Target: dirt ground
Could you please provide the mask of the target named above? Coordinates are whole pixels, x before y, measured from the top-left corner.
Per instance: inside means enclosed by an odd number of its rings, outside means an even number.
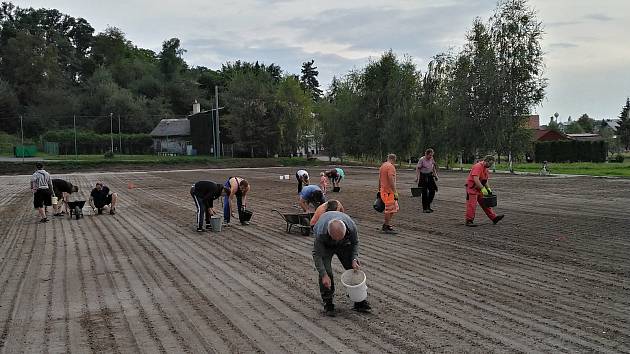
[[[615,179],[540,177],[496,175],[490,180],[499,197],[498,212],[507,214],[502,222],[494,226],[478,209],[476,229],[463,226],[465,173],[442,173],[432,215],[420,213],[420,198],[412,198],[413,171],[398,171],[401,211],[394,219],[399,235],[380,234],[382,216],[371,208],[378,176],[375,169],[349,168],[340,194],[335,194],[359,225],[360,258],[367,277],[371,315],[354,312],[338,279],[343,269],[335,258],[337,318],[324,317],[311,255],[313,237],[285,233],[285,222],[271,209],[294,210],[296,182],[279,180],[279,174],[294,175],[292,168],[58,175],[80,186],[83,199],[96,181],[103,181],[121,196],[117,215],[88,215],[79,221],[57,217],[45,224],[38,224],[26,175],[0,178],[0,352],[177,352],[271,352],[346,352],[630,352],[630,180]],[[254,213],[251,226],[233,226],[220,233],[195,233],[194,229],[194,205],[188,190],[193,182],[204,179],[222,181],[234,174],[247,177],[253,186],[249,204]]]

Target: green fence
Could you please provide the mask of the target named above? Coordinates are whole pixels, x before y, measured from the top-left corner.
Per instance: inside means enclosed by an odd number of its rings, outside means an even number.
[[[19,145],[14,147],[14,156],[17,157],[33,157],[36,155],[37,151],[37,147],[34,145]]]

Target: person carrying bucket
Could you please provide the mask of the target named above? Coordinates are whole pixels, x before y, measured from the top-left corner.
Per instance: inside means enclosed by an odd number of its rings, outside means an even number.
[[[421,188],[423,213],[431,213],[435,211],[431,208],[431,204],[438,189],[436,182],[438,178],[437,167],[434,158],[434,150],[430,148],[425,151],[425,155],[419,159],[416,168],[416,181],[419,188]]]
[[[477,226],[474,222],[477,203],[479,203],[487,216],[496,224],[505,217],[503,215],[497,215],[492,208],[486,207],[482,204],[483,196],[489,188],[487,183],[490,175],[488,169],[495,161],[494,156],[488,155],[481,161],[473,165],[466,182],[466,218],[465,225],[471,227]]]
[[[223,196],[228,195],[230,191],[229,188],[217,183],[209,181],[199,181],[192,185],[191,188],[190,193],[194,201],[196,208],[197,232],[203,232],[204,230],[203,225],[205,216],[206,225],[205,229],[208,230],[212,229],[210,222],[211,222],[211,216],[217,214],[213,207],[213,201]]]
[[[356,225],[352,219],[344,213],[337,211],[330,211],[323,214],[315,225],[314,230],[315,239],[312,253],[315,267],[318,273],[318,279],[320,292],[324,305],[325,315],[333,317],[336,315],[333,299],[335,290],[333,278],[333,274],[331,262],[334,255],[336,255],[345,270],[353,269],[358,271],[360,268],[360,263],[358,257],[358,235]],[[372,308],[365,299],[359,302],[355,302],[353,309],[360,312],[367,312]]]

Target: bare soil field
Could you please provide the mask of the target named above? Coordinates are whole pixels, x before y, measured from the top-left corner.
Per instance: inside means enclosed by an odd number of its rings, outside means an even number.
[[[464,227],[464,173],[442,173],[432,215],[421,213],[420,198],[411,198],[414,172],[398,171],[401,211],[394,219],[399,235],[380,234],[382,215],[371,209],[377,183],[377,170],[364,168],[348,168],[340,193],[335,194],[358,224],[362,266],[366,273],[372,314],[355,313],[339,280],[342,268],[336,258],[333,262],[337,284],[336,305],[340,313],[333,319],[323,314],[311,253],[313,237],[285,233],[285,222],[271,209],[294,210],[296,182],[279,180],[281,174],[295,175],[293,168],[254,169],[58,175],[80,186],[79,197],[86,198],[95,182],[102,181],[121,196],[117,215],[92,215],[89,211],[81,221],[58,216],[46,224],[38,224],[26,175],[0,178],[0,352],[109,352],[186,353],[217,352],[323,353],[444,352],[630,352],[630,181],[621,179],[570,178],[494,175],[490,183],[499,196],[498,212],[507,216],[496,226],[477,210],[477,228]],[[202,179],[222,182],[231,175],[247,176],[252,186],[249,206],[254,212],[251,225],[226,227],[221,233],[195,233],[194,228],[194,204],[189,192],[191,184]]]

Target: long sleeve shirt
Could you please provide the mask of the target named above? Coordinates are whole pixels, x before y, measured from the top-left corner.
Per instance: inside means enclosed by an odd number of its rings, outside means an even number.
[[[347,214],[337,211],[324,212],[314,227],[315,237],[313,251],[313,256],[316,268],[321,278],[326,272],[323,260],[323,256],[339,248],[348,247],[352,247],[352,259],[358,259],[359,249],[359,244],[356,224]],[[332,239],[328,233],[328,223],[335,219],[340,219],[346,226],[346,235],[342,240],[336,241]]]

